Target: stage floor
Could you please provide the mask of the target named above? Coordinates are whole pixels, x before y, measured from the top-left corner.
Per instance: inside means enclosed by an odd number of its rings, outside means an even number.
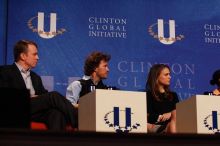
[[[65,132],[43,131],[35,131],[12,129],[0,129],[0,146],[42,146],[40,145],[47,146],[79,146],[84,145],[107,146],[143,146],[175,146],[195,146],[195,144],[199,146],[220,146],[220,134],[213,134],[215,135],[209,134],[171,134],[162,135],[152,134],[118,134],[114,133],[78,132]]]

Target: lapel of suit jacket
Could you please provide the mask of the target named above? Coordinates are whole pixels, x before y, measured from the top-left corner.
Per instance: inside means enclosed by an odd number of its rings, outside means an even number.
[[[26,88],[26,86],[23,78],[20,72],[20,71],[16,65],[17,64],[13,64],[13,66],[12,67],[14,68],[12,68],[14,73],[15,73],[14,76],[15,79],[17,83],[17,85],[21,87],[22,88]]]
[[[38,81],[36,77],[32,71],[30,71],[30,74],[33,87],[36,93],[37,91],[38,93]]]

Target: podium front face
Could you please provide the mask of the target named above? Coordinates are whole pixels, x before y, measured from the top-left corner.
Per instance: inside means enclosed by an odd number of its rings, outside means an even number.
[[[110,132],[124,132],[129,133],[127,132],[146,133],[147,131],[147,118],[146,97],[146,93],[144,92],[121,91],[115,90],[110,90],[96,89],[95,91],[91,92],[84,96],[80,98],[79,103],[79,130],[82,131]]]
[[[209,134],[220,133],[220,97],[218,96],[201,95],[197,95],[179,103],[177,103],[177,132],[180,133],[194,133]]]

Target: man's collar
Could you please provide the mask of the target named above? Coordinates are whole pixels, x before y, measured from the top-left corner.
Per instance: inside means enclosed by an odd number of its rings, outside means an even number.
[[[95,84],[92,78],[91,77],[91,76],[84,75],[82,78],[84,80],[90,80],[94,83],[92,84],[99,85],[97,84],[101,83],[101,79],[98,83]]]
[[[25,73],[30,72],[30,69],[26,70],[18,63],[16,61],[15,64],[18,68],[20,71],[21,72]]]
[[[85,75],[81,78],[84,80],[88,80],[92,78],[90,76]]]

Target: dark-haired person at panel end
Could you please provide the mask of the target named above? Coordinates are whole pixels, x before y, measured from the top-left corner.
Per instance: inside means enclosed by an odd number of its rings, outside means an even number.
[[[36,43],[32,41],[26,40],[20,40],[15,44],[14,49],[14,63],[11,65],[0,66],[0,87],[12,88],[19,89],[29,89],[31,98],[30,105],[31,121],[44,122],[47,126],[49,130],[65,130],[66,125],[70,123],[72,127],[77,127],[77,122],[75,116],[77,115],[77,111],[67,99],[56,91],[48,92],[44,87],[41,80],[40,76],[31,70],[33,68],[36,66],[39,59],[38,54],[38,47]]]
[[[175,133],[176,131],[176,103],[180,101],[179,100],[177,94],[169,89],[171,77],[170,74],[170,67],[164,64],[156,64],[152,66],[148,75],[147,84],[146,82],[147,106],[147,121],[148,119],[147,128],[149,133]]]
[[[110,55],[102,53],[103,52],[94,51],[96,52],[92,52],[86,59],[84,65],[84,75],[81,80],[74,81],[67,87],[66,96],[69,101],[76,107],[78,107],[78,104],[79,98],[95,89],[108,89],[108,88],[102,81],[102,80],[107,78],[109,71],[108,63],[111,57]]]
[[[220,70],[217,70],[213,73],[212,78],[210,81],[210,84],[214,86],[215,85],[217,85],[217,88],[210,92],[204,92],[204,94],[209,95],[213,95],[220,96]]]

